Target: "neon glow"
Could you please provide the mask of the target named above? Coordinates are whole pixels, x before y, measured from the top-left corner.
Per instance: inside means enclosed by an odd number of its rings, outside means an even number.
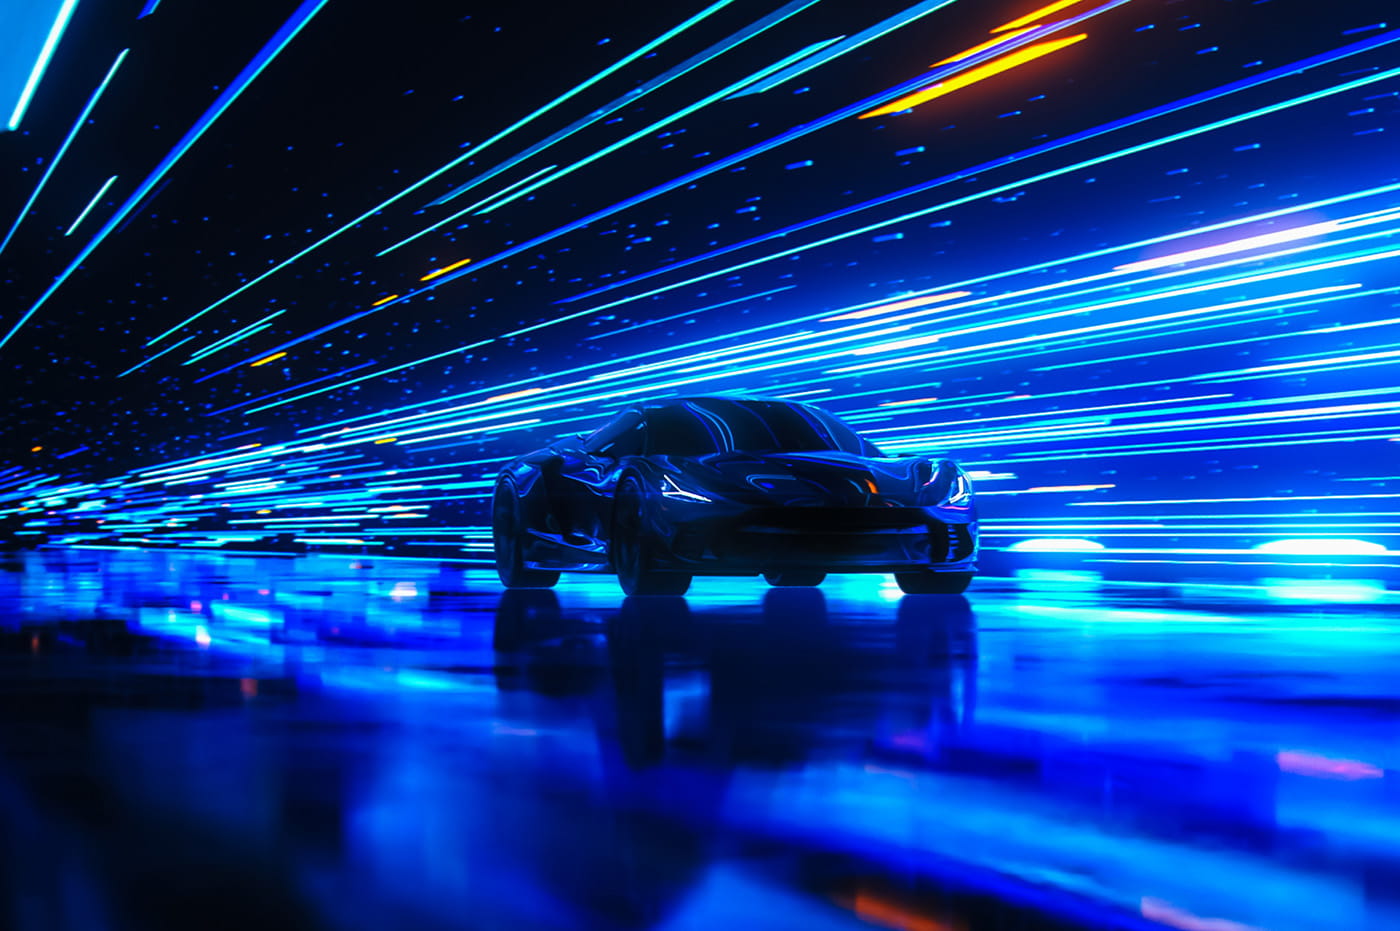
[[[992,77],[1087,39],[1087,34],[1081,34],[1034,44],[938,83],[929,88],[900,98],[891,103],[859,115],[858,119],[867,119],[906,110]]]
[[[117,175],[113,175],[103,184],[73,222],[64,233],[65,237],[70,236],[86,217],[93,208],[117,179]]]
[[[44,40],[27,78],[9,115],[6,128],[11,132],[18,129],[41,80],[76,8],[78,0],[62,0],[56,13],[55,18]]]

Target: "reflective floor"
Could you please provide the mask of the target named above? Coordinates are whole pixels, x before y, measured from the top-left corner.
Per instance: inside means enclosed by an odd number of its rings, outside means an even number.
[[[803,928],[883,927],[921,931],[988,928],[1389,929],[1400,927],[1400,596],[1368,582],[1124,585],[1063,573],[979,580],[967,597],[902,595],[882,577],[835,577],[819,590],[770,590],[757,580],[699,580],[688,597],[621,600],[612,578],[567,577],[556,592],[503,592],[486,571],[414,561],[226,556],[145,551],[51,550],[0,558],[0,926],[19,929],[310,928],[350,929]]]

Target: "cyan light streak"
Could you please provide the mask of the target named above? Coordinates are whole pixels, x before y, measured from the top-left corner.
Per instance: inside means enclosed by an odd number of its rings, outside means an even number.
[[[776,11],[764,17],[740,31],[694,55],[655,78],[636,88],[526,149],[497,166],[431,202],[429,206],[442,205],[584,129],[600,122],[619,110],[634,104],[648,95],[732,49],[813,5],[818,0],[793,0]],[[837,40],[833,39],[807,47],[810,52],[814,52]]]
[[[147,345],[152,345],[258,284],[362,222],[475,156],[485,149],[603,80],[627,65],[645,56],[661,45],[734,2],[734,0],[718,0],[701,11],[612,65],[472,148],[428,175],[269,269],[180,323],[150,340]]]
[[[557,165],[550,165],[527,176],[459,211],[446,217],[398,242],[376,253],[376,258],[380,258],[415,240],[436,230],[449,223],[459,219],[479,207],[540,176],[558,167]]]
[[[678,189],[723,170],[730,168],[788,142],[837,123],[887,102],[926,82],[926,76],[921,76],[840,109],[818,119],[801,125],[761,143],[706,165],[698,169],[491,256],[476,263],[476,268],[484,268],[535,248],[558,237],[577,230],[658,196]],[[1113,0],[1086,14],[1030,32],[1016,43],[1008,43],[1006,47],[1033,40],[1130,1]],[[938,74],[947,74],[975,66],[985,58],[993,56],[997,50],[990,50],[949,66]],[[429,287],[436,287],[454,280],[461,275],[445,276]],[[558,303],[579,299],[587,295],[577,295]]]
[[[189,365],[255,334],[271,326],[270,321],[285,313],[285,310],[279,310],[222,338],[195,352],[189,359],[182,363],[182,366]]]
[[[156,359],[177,348],[193,340],[195,336],[191,336],[170,346],[158,353],[145,359],[117,375],[118,379],[124,377],[138,370]]]
[[[734,91],[758,80],[791,62],[808,56],[815,49],[826,43],[817,43],[798,51],[759,71],[727,86],[611,144],[600,149],[564,168],[482,209],[480,214],[488,214],[519,199],[538,189],[652,134],[683,119],[728,96]]]
[[[11,132],[18,129],[41,80],[76,8],[78,0],[62,0],[58,8],[55,18],[8,119],[6,128]]]
[[[462,346],[420,359],[415,360],[319,389],[250,409],[248,413],[252,413],[281,406],[310,397],[390,374],[411,367],[471,350],[492,343],[494,339],[487,339]]]
[[[620,329],[590,336],[585,339],[589,341],[605,338],[695,315],[719,308],[756,301],[769,296],[794,289],[794,285],[788,285],[730,300],[697,308],[665,317],[653,319]]]
[[[92,253],[151,192],[178,161],[202,136],[218,118],[266,68],[325,4],[328,0],[304,0],[292,16],[237,76],[108,221],[13,326],[0,342],[1,350]]]
[[[102,185],[78,216],[64,233],[65,237],[71,235],[87,216],[117,179],[118,175],[113,175]]]
[[[195,380],[192,384],[198,384],[231,371],[244,367],[259,358],[268,354],[288,350],[293,347],[304,343],[375,313],[380,308],[371,308],[345,317],[305,334],[293,338],[268,350],[246,358],[226,367],[207,374]]]
[[[54,156],[50,161],[31,195],[19,213],[3,241],[0,241],[0,254],[8,246],[24,218],[28,216],[35,202],[80,130],[85,124],[91,112],[106,89],[130,50],[125,49],[119,53],[103,79],[94,90]]]
[[[764,80],[753,84],[734,94],[735,97],[753,94],[760,94],[867,44],[951,4],[954,0],[926,0],[846,39],[814,56],[810,60],[793,63],[790,67],[770,75]]]
[[[1399,41],[1400,29],[1332,51],[1315,56],[1052,141],[955,172],[715,250],[563,299],[560,303],[575,302],[759,244],[781,238],[827,222],[845,218],[914,195],[980,175],[1012,163],[1052,152],[1061,148],[1285,78]],[[1178,134],[1155,142],[1004,185],[984,194],[990,198],[1024,185],[1068,174],[1119,157],[1190,137]],[[970,199],[961,199],[857,229],[837,237],[819,240],[801,248],[810,248],[869,233],[894,224],[984,198],[980,194]],[[790,250],[639,294],[623,300],[638,300],[800,251]],[[1196,135],[1277,111],[1263,108],[1190,130]],[[717,163],[726,167],[767,151],[773,139]],[[622,210],[671,189],[675,183],[669,182],[620,203]],[[1322,98],[1309,95],[1275,106],[1284,109]],[[784,143],[798,133],[805,134],[806,127],[798,127],[776,138]],[[528,243],[530,249],[554,236],[553,232]],[[685,184],[698,179],[698,171],[684,177]],[[586,218],[589,223],[608,214],[601,212]],[[493,256],[478,263],[479,267],[498,258]],[[1354,88],[1343,86],[1337,93]],[[838,113],[849,115],[846,108]]]
[[[143,19],[155,12],[161,0],[146,0],[137,18],[138,20]]]

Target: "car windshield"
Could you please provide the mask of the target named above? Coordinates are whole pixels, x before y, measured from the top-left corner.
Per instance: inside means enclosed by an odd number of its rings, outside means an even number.
[[[837,419],[814,409],[782,402],[703,399],[655,408],[647,411],[647,430],[649,451],[654,454],[678,456],[700,456],[729,451],[761,452],[774,451],[802,452],[813,451],[839,451],[868,456],[878,456],[879,452]]]

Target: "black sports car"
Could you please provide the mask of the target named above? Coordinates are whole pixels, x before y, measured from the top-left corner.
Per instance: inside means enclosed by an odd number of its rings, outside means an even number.
[[[974,575],[978,528],[970,480],[953,461],[920,457],[890,459],[836,417],[814,406],[777,399],[708,396],[670,399],[630,406],[592,434],[566,437],[509,463],[496,483],[492,508],[495,561],[502,583],[511,588],[551,587],[563,571],[614,571],[626,594],[684,594],[694,575],[762,575],[775,586],[817,586],[830,571],[893,573],[902,591],[913,593],[962,593]]]

